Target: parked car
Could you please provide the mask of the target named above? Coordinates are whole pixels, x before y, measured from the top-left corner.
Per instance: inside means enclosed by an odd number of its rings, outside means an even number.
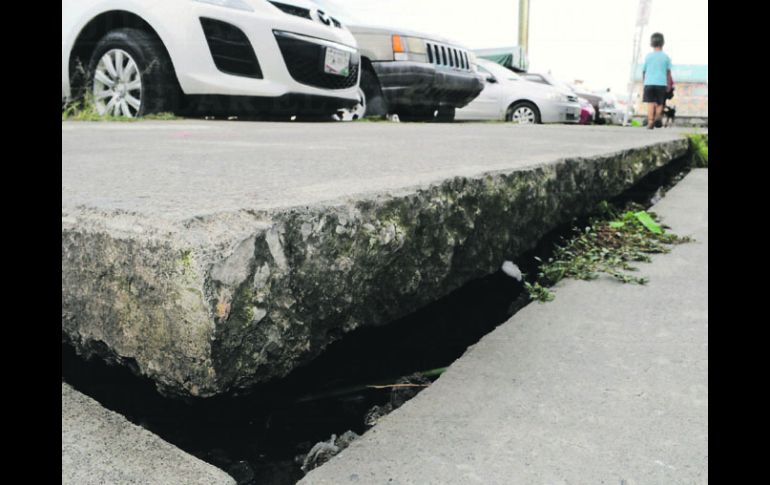
[[[623,123],[624,113],[624,108],[619,104],[615,95],[608,90],[607,91],[596,93],[602,96],[599,106],[600,117],[608,124],[615,124],[619,125]]]
[[[523,73],[522,76],[531,81],[552,86],[556,88],[568,91],[577,96],[584,99],[590,103],[594,112],[592,121],[598,124],[603,124],[608,121],[603,118],[601,110],[602,99],[602,95],[591,92],[558,80],[549,74],[535,73]]]
[[[602,124],[606,121],[601,118],[600,111],[600,103],[602,99],[601,95],[596,94],[586,89],[581,86],[577,86],[572,84],[568,84],[575,94],[582,98],[586,99],[591,105],[594,111],[594,115],[593,122],[598,124]]]
[[[473,119],[504,120],[519,123],[579,123],[581,108],[577,96],[548,85],[528,81],[511,70],[491,61],[478,58],[477,62],[479,72],[485,76],[485,87],[481,94],[464,108],[457,110],[456,119],[468,120]]]
[[[580,124],[590,124],[594,121],[595,115],[595,110],[593,106],[587,99],[582,97],[577,97],[581,107]]]
[[[326,115],[357,104],[360,69],[360,57],[354,36],[337,20],[306,0],[62,0],[62,101],[91,92],[98,112],[132,117],[160,111],[176,111],[184,101],[209,104],[212,111],[228,114],[241,109],[258,112]]]
[[[407,30],[396,26],[380,26],[372,24],[378,19],[358,19],[348,11],[341,19],[355,37],[361,54],[361,102],[352,117],[392,114],[397,114],[401,120],[452,120],[456,109],[465,106],[483,90],[484,83],[475,71],[473,53],[460,45],[440,36]],[[320,6],[342,12],[343,6],[330,0],[315,0]]]

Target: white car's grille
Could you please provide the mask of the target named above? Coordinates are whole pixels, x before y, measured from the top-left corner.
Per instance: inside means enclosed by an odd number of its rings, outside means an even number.
[[[460,70],[471,71],[470,63],[467,51],[453,47],[432,42],[426,42],[428,57],[429,62],[441,66],[449,67]]]

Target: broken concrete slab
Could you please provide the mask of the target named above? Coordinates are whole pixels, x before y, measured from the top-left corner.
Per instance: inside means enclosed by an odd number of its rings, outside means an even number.
[[[298,485],[405,484],[626,484],[631,485],[708,484],[708,169],[693,170],[652,209],[679,235],[695,237],[693,242],[675,246],[669,254],[654,255],[651,264],[639,264],[640,272],[651,279],[647,285],[624,285],[609,277],[591,281],[565,280],[557,286],[555,300],[545,304],[531,303],[479,341],[424,391],[387,416],[329,462],[310,472]]]
[[[502,262],[532,247],[544,234],[602,200],[620,193],[649,172],[687,154],[688,144],[680,132],[594,127],[458,124],[454,125],[362,123],[352,125],[182,122],[128,124],[62,123],[62,334],[79,352],[120,362],[155,380],[160,390],[168,394],[208,396],[280,377],[319,354],[326,345],[362,325],[380,325],[404,315],[476,278],[498,269]]]
[[[224,472],[184,452],[141,427],[134,425],[118,414],[103,408],[99,403],[75,390],[66,383],[62,383],[62,485],[101,485],[105,484],[124,485],[136,484],[197,485],[235,485],[235,480]]]

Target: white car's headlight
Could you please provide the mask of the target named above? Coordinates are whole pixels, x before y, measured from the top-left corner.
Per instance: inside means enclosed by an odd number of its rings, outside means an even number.
[[[218,6],[228,8],[252,12],[254,11],[253,7],[245,0],[192,0],[194,1]]]

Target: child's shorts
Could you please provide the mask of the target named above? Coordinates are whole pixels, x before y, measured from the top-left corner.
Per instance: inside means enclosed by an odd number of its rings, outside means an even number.
[[[648,103],[655,103],[659,105],[663,105],[665,101],[667,92],[667,86],[649,85],[645,85],[643,93],[643,102]]]

